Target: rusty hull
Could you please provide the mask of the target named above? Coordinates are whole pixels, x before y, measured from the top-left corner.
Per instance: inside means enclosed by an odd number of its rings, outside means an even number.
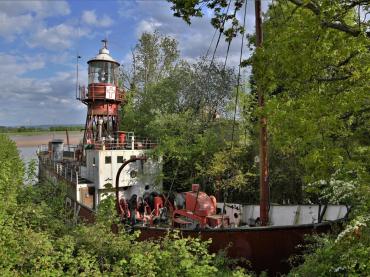
[[[304,243],[305,235],[316,233],[324,233],[330,231],[333,223],[325,222],[318,224],[312,224],[283,226],[257,227],[245,229],[240,228],[220,229],[190,230],[181,230],[183,236],[199,237],[203,240],[211,239],[210,251],[214,253],[227,248],[227,256],[231,258],[246,259],[250,261],[253,270],[257,272],[268,271],[270,276],[274,276],[280,273],[287,273],[290,268],[288,260],[292,255],[301,253],[297,246]],[[159,238],[164,236],[173,229],[149,227],[135,226],[136,229],[141,231],[140,240],[154,239]]]

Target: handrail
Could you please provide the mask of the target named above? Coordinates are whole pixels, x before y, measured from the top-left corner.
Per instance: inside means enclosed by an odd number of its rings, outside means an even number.
[[[139,141],[135,139],[135,140],[124,142],[126,143],[106,142],[94,142],[89,144],[91,148],[91,149],[104,150],[146,150],[153,149],[157,147],[159,143],[158,142],[146,141]]]
[[[79,91],[77,99],[81,101],[92,100],[92,101],[105,99],[104,100],[122,101],[124,98],[124,92],[122,91],[117,87],[116,88],[116,92],[115,99],[107,99],[105,89],[106,85],[98,84],[92,84],[94,85],[89,85],[89,87],[83,86],[79,86]],[[91,87],[90,89],[88,88]]]
[[[47,167],[52,170],[60,177],[68,181],[77,185],[78,185],[79,174],[78,171],[75,166],[68,166],[68,164],[65,164],[61,162],[55,162],[48,158],[40,158],[40,162],[43,166]]]

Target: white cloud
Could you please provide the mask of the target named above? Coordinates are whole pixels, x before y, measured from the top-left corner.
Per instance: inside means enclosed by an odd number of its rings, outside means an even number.
[[[40,27],[32,36],[27,42],[30,47],[41,47],[45,48],[49,50],[61,50],[66,49],[71,47],[73,43],[73,39],[81,37],[87,36],[89,32],[87,29],[81,29],[77,30],[74,26],[66,24],[67,23],[63,23],[58,25],[50,27]]]
[[[108,27],[112,25],[113,24],[113,20],[107,15],[105,14],[100,18],[97,17],[95,11],[96,10],[87,10],[82,13],[82,21],[87,24],[92,26],[99,27]]]
[[[0,36],[4,38],[5,40],[9,41],[13,41],[15,37],[15,35],[22,33],[23,31],[29,27],[33,20],[32,16],[29,14],[25,15],[9,16],[5,13],[4,12],[0,12]]]
[[[14,76],[23,74],[23,73],[34,70],[43,68],[45,66],[45,62],[41,56],[21,56],[17,55],[17,56],[4,53],[0,53],[0,61],[1,59],[0,68],[0,76],[4,76],[4,74],[9,75],[10,71]]]
[[[82,122],[86,112],[86,108],[74,100],[75,92],[75,71],[72,69],[66,72],[56,72],[50,77],[38,78],[30,77],[26,77],[31,71],[41,69],[45,67],[45,61],[49,61],[48,57],[44,56],[15,55],[4,53],[0,53],[0,59],[2,62],[0,65],[0,82],[2,86],[0,97],[0,111],[4,116],[0,116],[0,125],[39,124],[47,124],[53,123],[57,124]],[[27,117],[32,121],[26,122]],[[42,112],[39,111],[42,106]]]
[[[59,49],[71,44],[66,35],[67,30],[63,23],[53,28],[47,28],[47,22],[46,17],[65,16],[71,13],[68,2],[63,0],[57,1],[9,1],[3,0],[0,4],[0,37],[3,37],[6,41],[11,42],[16,38],[19,38],[24,41],[28,42],[29,45],[43,45],[37,42],[37,40],[41,39],[45,40],[45,45],[55,47],[55,45],[60,43],[61,47],[56,47]],[[67,42],[63,40],[67,38]],[[47,34],[50,38],[46,37]],[[53,33],[55,30],[56,34]]]
[[[27,13],[33,13],[37,17],[42,17],[42,18],[59,15],[63,16],[70,14],[70,8],[68,2],[63,0],[55,1],[46,1],[42,0],[36,1],[37,0],[29,1],[13,1],[15,0],[10,1],[2,0],[1,3],[1,11],[11,16],[15,16],[20,15]]]
[[[140,21],[136,29],[136,33],[138,37],[143,33],[145,32],[148,33],[152,33],[160,27],[162,26],[162,23],[153,18],[148,19],[150,20],[144,20]]]
[[[125,0],[118,0],[119,10],[118,8],[118,13],[122,18],[129,19],[137,19],[138,14],[137,11],[137,1],[133,0],[129,1]]]

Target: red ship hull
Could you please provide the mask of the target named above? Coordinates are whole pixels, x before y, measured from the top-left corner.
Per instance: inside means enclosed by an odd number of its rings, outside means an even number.
[[[282,273],[287,273],[290,268],[288,259],[293,255],[302,252],[297,248],[304,243],[305,235],[316,233],[324,233],[331,230],[333,222],[327,222],[318,224],[293,225],[289,226],[257,227],[245,229],[236,228],[226,229],[185,230],[181,230],[183,236],[199,237],[203,240],[211,239],[210,251],[215,253],[223,249],[227,249],[227,256],[239,259],[246,259],[250,262],[252,269],[257,272],[266,271],[272,276]],[[138,227],[134,228],[141,231],[140,239],[144,240],[149,239],[153,239],[165,236],[171,229],[152,227]]]

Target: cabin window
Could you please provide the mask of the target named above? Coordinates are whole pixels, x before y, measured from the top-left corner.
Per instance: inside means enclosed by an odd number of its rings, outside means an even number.
[[[117,163],[123,163],[124,161],[123,156],[117,156]]]
[[[105,164],[111,164],[112,162],[111,156],[106,156],[105,159]]]

